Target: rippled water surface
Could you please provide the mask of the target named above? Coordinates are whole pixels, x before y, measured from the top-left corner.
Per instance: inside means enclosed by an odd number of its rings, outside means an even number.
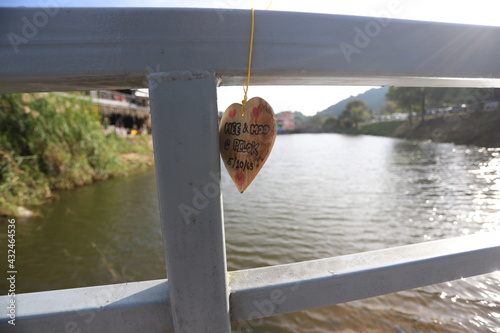
[[[389,138],[329,134],[279,135],[272,154],[258,177],[244,194],[239,194],[223,171],[223,189],[228,268],[234,270],[280,264],[341,255],[488,231],[500,231],[500,149],[406,141]],[[116,179],[62,193],[58,201],[45,207],[43,217],[17,221],[18,291],[25,292],[162,278],[166,277],[159,221],[154,172],[150,171],[124,179]],[[235,332],[500,332],[500,272],[333,306],[232,325]],[[0,237],[5,241],[5,232]]]

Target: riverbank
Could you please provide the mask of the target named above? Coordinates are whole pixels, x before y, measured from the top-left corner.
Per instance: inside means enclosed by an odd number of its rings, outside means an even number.
[[[351,128],[343,131],[341,133],[373,135],[418,140],[431,140],[435,142],[452,142],[458,144],[472,145],[488,147],[500,147],[500,113],[492,111],[488,112],[481,112],[452,114],[441,117],[437,117],[426,119],[423,123],[419,120],[414,120],[411,126],[408,121],[393,121],[361,124],[359,129]]]
[[[43,94],[26,94],[0,95],[0,215],[16,216],[36,214],[37,207],[57,197],[57,191],[68,189],[106,179],[125,175],[135,170],[146,168],[153,165],[152,141],[150,136],[141,136],[122,138],[115,134],[105,135],[100,122],[100,115],[88,98]]]
[[[42,205],[58,198],[60,191],[68,190],[80,186],[88,185],[99,181],[117,177],[122,177],[151,168],[154,164],[154,160],[151,136],[135,137],[123,138],[123,144],[122,151],[117,153],[115,157],[116,161],[117,169],[111,172],[105,174],[97,175],[92,171],[83,173],[72,179],[59,178],[59,183],[55,184],[42,176],[41,178],[34,179],[28,176],[27,172],[17,167],[18,162],[23,159],[0,151],[0,164],[7,165],[11,175],[15,175],[10,180],[0,185],[0,216],[5,216],[28,217],[38,214],[38,208]]]

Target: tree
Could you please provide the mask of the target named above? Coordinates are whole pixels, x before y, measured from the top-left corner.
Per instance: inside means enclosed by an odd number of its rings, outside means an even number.
[[[330,116],[332,117],[327,118],[325,122],[323,124],[323,130],[330,132],[331,132],[340,127],[339,125],[339,121],[338,117],[334,116]]]
[[[359,123],[372,117],[371,112],[367,104],[362,100],[353,100],[348,103],[345,108],[341,113],[340,118],[344,124],[348,124],[352,123],[357,129]]]
[[[409,112],[409,120],[411,124],[413,111],[420,111],[421,119],[423,122],[425,119],[426,110],[430,108],[439,108],[445,106],[458,106],[462,104],[466,104],[470,108],[481,110],[484,102],[491,101],[500,100],[500,89],[488,88],[443,88],[421,87],[391,87],[386,95],[388,100],[396,102],[401,109]]]
[[[418,92],[416,88],[408,87],[391,87],[387,93],[386,96],[388,100],[396,102],[402,110],[408,112],[409,116],[408,118],[411,125],[412,123],[412,114],[414,109],[415,111],[418,107],[418,103],[419,99]]]
[[[421,121],[424,122],[427,108],[430,104],[436,106],[441,106],[441,101],[446,93],[446,88],[414,87],[391,87],[386,95],[388,99],[396,102],[401,108],[409,113],[409,122],[412,123],[412,117],[413,111],[420,111]]]
[[[398,107],[397,103],[394,101],[388,100],[390,101],[385,101],[381,107],[380,108],[380,115],[388,115],[393,113],[397,111],[397,107]]]

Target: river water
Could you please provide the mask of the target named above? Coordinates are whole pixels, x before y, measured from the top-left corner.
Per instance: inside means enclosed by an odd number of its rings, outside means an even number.
[[[442,143],[416,142],[380,137],[331,134],[278,135],[273,152],[258,177],[244,194],[240,194],[223,171],[223,190],[228,270],[236,270],[316,259],[489,231],[500,231],[500,150]],[[160,228],[154,170],[122,179],[116,179],[60,193],[57,201],[43,208],[43,217],[18,220],[16,232],[18,279],[17,292],[26,292],[165,278],[164,258]],[[232,324],[235,332],[280,332],[500,332],[500,272],[489,274],[363,300],[254,321],[246,325]]]

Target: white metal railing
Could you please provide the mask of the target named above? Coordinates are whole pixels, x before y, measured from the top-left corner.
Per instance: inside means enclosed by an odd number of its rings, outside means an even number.
[[[217,84],[236,85],[244,83],[249,31],[249,12],[210,9],[0,8],[0,93],[149,87],[161,223],[169,279],[17,295],[17,330],[32,332],[109,332],[159,332],[173,329],[177,332],[230,332],[229,322],[263,317],[337,303],[494,271],[500,269],[500,234],[494,233],[424,243],[334,258],[227,273],[221,197],[216,94]],[[500,87],[499,44],[500,28],[345,16],[257,11],[252,84],[344,84],[469,87]],[[188,224],[179,207],[191,207]],[[0,318],[2,330],[9,318],[2,311]],[[10,297],[1,295],[0,304],[4,309]]]

